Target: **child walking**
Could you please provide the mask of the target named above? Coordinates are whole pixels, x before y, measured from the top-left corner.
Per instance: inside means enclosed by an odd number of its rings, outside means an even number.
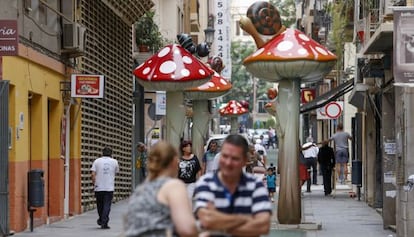
[[[274,201],[274,194],[276,190],[276,175],[273,169],[274,168],[268,168],[267,171],[266,178],[266,182],[269,195],[269,199],[270,198],[273,203]]]

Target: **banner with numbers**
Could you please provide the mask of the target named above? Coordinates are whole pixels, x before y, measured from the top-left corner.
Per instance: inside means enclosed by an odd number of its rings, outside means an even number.
[[[230,5],[230,1],[226,0],[215,0],[214,7],[214,13],[215,18],[214,25],[215,32],[214,34],[213,51],[217,56],[221,57],[225,66],[224,70],[221,72],[222,76],[230,80],[231,78],[231,55],[230,51],[231,47],[231,37],[230,26],[231,20]]]

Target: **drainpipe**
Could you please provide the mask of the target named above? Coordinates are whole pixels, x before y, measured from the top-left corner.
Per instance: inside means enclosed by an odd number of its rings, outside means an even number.
[[[66,122],[65,133],[66,137],[65,138],[65,162],[64,166],[65,170],[65,180],[64,199],[64,217],[66,220],[69,216],[69,203],[70,191],[69,187],[70,167],[70,111],[72,103],[71,99],[68,104],[65,107],[65,118]]]

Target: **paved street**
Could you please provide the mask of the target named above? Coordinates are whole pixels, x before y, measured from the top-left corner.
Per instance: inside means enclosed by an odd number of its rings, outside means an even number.
[[[311,223],[321,224],[322,228],[319,230],[311,230],[289,229],[284,226],[278,224],[276,218],[276,203],[274,215],[272,219],[272,229],[269,236],[280,237],[387,237],[395,236],[394,232],[383,229],[381,217],[377,212],[362,201],[358,201],[348,196],[351,187],[348,183],[347,185],[338,185],[338,189],[336,197],[325,197],[323,191],[323,185],[313,185],[311,193],[304,193],[303,199],[303,206],[304,222]],[[127,208],[126,201],[122,201],[113,205],[111,212],[110,229],[106,230],[99,229],[96,223],[97,215],[96,211],[90,211],[63,221],[35,228],[33,233],[27,231],[15,234],[15,236],[46,237],[93,236],[98,236],[102,237],[111,236],[122,236],[122,220]],[[275,150],[270,150],[269,157],[271,162],[275,162]],[[302,190],[305,191],[305,186]]]

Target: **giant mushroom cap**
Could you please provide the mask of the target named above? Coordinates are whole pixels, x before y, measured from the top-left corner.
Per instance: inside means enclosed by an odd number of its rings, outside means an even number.
[[[221,116],[230,117],[236,117],[243,114],[248,113],[248,110],[241,105],[240,103],[235,100],[230,100],[226,105],[226,106],[220,109],[219,112]]]
[[[203,84],[210,80],[210,77],[213,75],[214,71],[192,55],[180,45],[176,44],[172,44],[166,46],[159,51],[140,65],[134,70],[134,75],[139,79],[138,82],[147,89],[151,90],[172,91],[182,91],[188,88],[195,87]]]
[[[299,31],[292,29],[287,29],[275,37],[251,55],[244,60],[244,64],[249,72],[258,77],[273,82],[288,78],[298,78],[305,82],[314,82],[319,80],[330,71],[335,64],[337,57],[326,48]]]
[[[232,87],[232,86],[231,82],[220,75],[216,72],[214,72],[214,73],[210,80],[206,83],[197,87],[192,88],[185,91],[185,97],[192,100],[203,100],[210,99],[222,96],[229,92]]]

